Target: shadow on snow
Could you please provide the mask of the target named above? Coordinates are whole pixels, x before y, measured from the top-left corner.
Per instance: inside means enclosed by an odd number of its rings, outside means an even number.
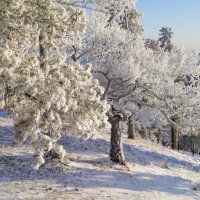
[[[30,167],[33,156],[27,153],[23,153],[16,156],[11,155],[7,156],[2,155],[0,158],[0,182],[4,182],[6,183],[16,181],[47,180],[52,180],[58,184],[86,188],[100,187],[105,188],[118,188],[130,190],[159,191],[175,194],[179,193],[187,195],[188,191],[187,186],[192,184],[188,180],[168,175],[157,175],[150,173],[139,173],[132,171],[132,172],[117,170],[112,170],[114,165],[107,157],[95,159],[75,159],[72,163],[76,164],[81,164],[81,167],[76,167],[78,166],[66,168],[62,165],[58,163],[54,165],[48,162],[37,171],[34,170]],[[98,154],[104,155],[108,155],[110,144],[109,142],[102,139],[95,139],[97,140],[90,139],[86,141],[80,138],[72,136],[64,136],[59,143],[63,144],[67,152],[76,153],[81,155],[88,154],[98,157]],[[179,160],[174,157],[163,155],[156,152],[149,151],[145,151],[128,144],[124,144],[125,155],[129,158],[128,162],[130,163],[142,165],[149,165],[154,161],[164,160],[173,166],[174,162],[176,166],[188,166],[192,164],[183,160]],[[12,136],[11,131],[6,127],[0,127],[0,144],[2,149],[6,145],[11,145],[12,141],[11,142]],[[84,167],[87,164],[97,165],[98,169],[93,169]],[[192,169],[197,170],[194,165]],[[4,132],[6,128],[8,131]]]
[[[157,175],[150,173],[141,173],[121,171],[113,171],[105,168],[97,170],[98,169],[78,168],[66,169],[62,166],[52,167],[48,167],[49,164],[44,165],[37,171],[31,169],[30,167],[31,157],[21,155],[19,156],[4,156],[0,157],[0,182],[4,182],[6,183],[10,182],[38,180],[52,180],[56,183],[62,186],[68,185],[67,186],[83,188],[114,188],[130,190],[135,191],[159,191],[168,193],[176,195],[179,194],[185,195],[189,195],[188,190],[189,190],[188,185],[191,185],[190,181],[185,179],[180,178],[168,175]]]

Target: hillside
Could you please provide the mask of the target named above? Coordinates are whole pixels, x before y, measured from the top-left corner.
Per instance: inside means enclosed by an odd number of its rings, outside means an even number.
[[[108,159],[109,147],[109,134],[103,133],[99,134],[96,139],[92,139],[85,141],[79,138],[71,136],[64,136],[61,142],[68,153],[66,160],[69,160],[68,164],[59,163],[58,160],[50,160],[36,172],[30,168],[32,155],[30,146],[26,145],[17,145],[12,142],[12,121],[1,112],[0,124],[0,200],[14,200],[18,199],[29,200],[35,199],[48,200],[54,199],[81,200],[113,200],[117,199],[132,200],[152,200],[156,199],[167,200],[200,200],[200,191],[196,190],[200,181],[200,157],[197,156],[193,157],[186,153],[180,153],[163,147],[144,140],[128,140],[124,135],[124,149],[127,162],[127,168],[113,163]]]

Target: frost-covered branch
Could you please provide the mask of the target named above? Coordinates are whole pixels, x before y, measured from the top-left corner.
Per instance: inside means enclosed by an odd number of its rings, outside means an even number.
[[[170,105],[169,104],[166,98],[161,97],[156,94],[156,93],[152,91],[148,88],[146,86],[138,85],[138,87],[143,89],[154,96],[155,97],[159,100],[163,101],[165,103],[166,107],[170,109],[170,111],[174,112]]]

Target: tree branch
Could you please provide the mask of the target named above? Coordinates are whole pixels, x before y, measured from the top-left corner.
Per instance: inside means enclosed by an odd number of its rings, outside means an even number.
[[[113,95],[112,99],[118,102],[122,100],[122,99],[132,95],[137,88],[137,84],[133,85],[135,84],[132,84],[133,87],[129,89],[129,91],[122,95],[114,97]]]
[[[151,94],[159,100],[163,101],[168,108],[174,113],[172,114],[175,114],[174,111],[170,106],[166,99],[159,96],[148,88],[144,86],[138,84],[138,87],[143,89],[150,93]]]
[[[84,3],[80,1],[79,2],[69,3],[61,1],[52,1],[58,3],[59,3],[63,5],[70,6],[74,7],[79,8],[90,10],[102,13],[108,13],[104,11],[99,9],[95,9],[87,6],[86,4],[84,5],[79,5],[81,4],[78,5],[77,3]]]
[[[164,111],[161,109],[156,107],[155,105],[142,102],[140,102],[136,100],[132,99],[134,100],[130,100],[133,102],[139,104],[139,105],[148,107],[157,109],[158,110],[162,113],[168,122],[169,123],[173,126],[177,126],[177,123],[176,123],[169,118],[165,112],[166,111]]]
[[[107,80],[107,81],[111,80],[108,78],[108,72],[104,72],[99,70],[92,70],[92,73],[98,73],[103,75]]]
[[[109,79],[111,80],[108,80],[108,83],[105,90],[103,95],[102,96],[102,100],[107,100],[107,97],[108,93],[113,81],[113,79]]]

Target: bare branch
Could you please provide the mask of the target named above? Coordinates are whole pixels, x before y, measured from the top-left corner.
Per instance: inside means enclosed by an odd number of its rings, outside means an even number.
[[[71,57],[74,62],[78,61],[77,60],[76,53],[77,55],[77,49],[73,44],[72,47],[74,50],[74,52]]]
[[[107,100],[107,97],[108,93],[113,81],[113,79],[109,79],[111,80],[108,80],[108,83],[105,90],[103,95],[102,96],[102,100]]]
[[[108,76],[108,72],[104,72],[99,70],[92,70],[92,73],[98,73],[103,75],[107,80],[108,82],[110,80]]]
[[[167,115],[163,110],[159,110],[165,117],[169,123],[173,126],[177,126],[177,123],[176,123],[170,119]]]
[[[159,100],[163,101],[168,108],[174,113],[172,114],[175,114],[174,111],[169,104],[166,99],[159,96],[148,88],[144,86],[140,85],[138,85],[138,87],[143,89],[150,93],[151,94]]]
[[[177,126],[177,123],[176,123],[169,118],[165,112],[165,111],[157,107],[153,104],[146,103],[138,101],[133,99],[134,100],[130,100],[133,102],[138,104],[142,106],[151,107],[149,108],[154,108],[161,112],[164,116],[168,122],[169,123],[173,126]]]
[[[78,61],[81,57],[88,53],[90,51],[85,51],[83,52],[79,55],[77,55],[78,50],[73,44],[72,47],[74,51],[74,52],[71,57],[74,62]]]
[[[114,97],[113,95],[112,99],[118,102],[122,100],[122,99],[132,95],[135,91],[137,89],[137,85],[135,84],[136,85],[132,84],[133,87],[128,90],[125,94],[118,96]]]
[[[162,101],[165,101],[165,99],[161,97],[160,97],[155,93],[148,88],[144,86],[140,85],[138,85],[138,87],[144,89],[148,92],[150,93],[158,99]]]
[[[103,10],[97,9],[90,7],[87,6],[87,4],[83,5],[85,4],[81,5],[83,2],[80,1],[78,2],[69,3],[61,1],[52,1],[58,3],[59,3],[63,5],[74,7],[79,8],[90,10],[102,13],[108,13]],[[78,4],[79,3],[81,4]]]

